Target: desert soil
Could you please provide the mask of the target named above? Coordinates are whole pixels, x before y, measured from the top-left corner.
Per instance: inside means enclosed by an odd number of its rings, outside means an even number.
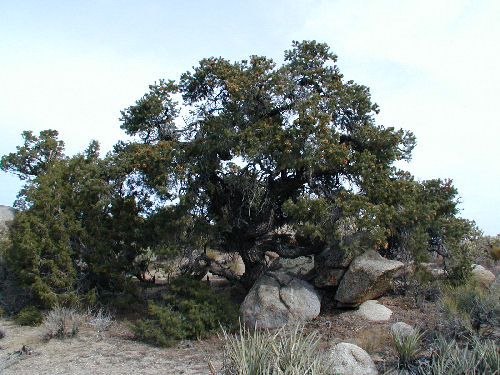
[[[158,375],[162,374],[211,375],[209,361],[217,369],[221,369],[223,362],[223,343],[217,336],[201,341],[184,341],[172,348],[159,348],[135,341],[126,323],[116,321],[109,331],[100,333],[87,326],[83,326],[75,338],[43,340],[43,327],[22,327],[3,317],[0,321],[0,328],[6,335],[0,342],[0,373],[4,375],[17,374],[36,375],[40,374],[53,375],[65,374],[80,375],[98,374],[117,375],[125,374]],[[323,349],[342,341],[352,342],[365,348],[372,356],[381,371],[390,367],[394,358],[390,345],[389,328],[393,322],[404,321],[428,330],[435,322],[438,315],[435,309],[435,304],[426,303],[420,309],[416,309],[411,299],[395,296],[388,296],[378,300],[392,310],[393,314],[390,321],[379,323],[367,321],[351,310],[336,310],[326,299],[322,313],[318,318],[305,326],[306,330],[318,330],[323,337],[319,347]],[[25,344],[29,353],[18,354]]]
[[[173,348],[162,349],[134,341],[125,323],[117,323],[108,331],[100,334],[90,327],[82,327],[77,337],[60,340],[56,339],[46,341],[42,339],[43,327],[21,327],[6,319],[0,319],[0,329],[5,332],[5,337],[0,340],[1,350],[0,374],[59,375],[65,374],[80,375],[100,374],[119,375],[142,374],[146,375],[175,374],[193,375],[197,374],[210,374],[209,361],[218,368],[222,365],[221,360],[222,346],[217,337],[198,342],[194,341],[183,342]],[[27,345],[31,351],[20,355],[14,352],[22,350],[23,345]]]

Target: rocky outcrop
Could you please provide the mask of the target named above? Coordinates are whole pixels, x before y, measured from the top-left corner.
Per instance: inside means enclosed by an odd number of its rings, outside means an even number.
[[[472,268],[472,275],[475,279],[480,287],[484,289],[488,289],[494,280],[495,279],[495,275],[490,271],[480,265],[474,264]]]
[[[373,321],[386,321],[390,319],[393,312],[388,308],[381,304],[375,300],[369,300],[362,303],[357,310],[357,314],[368,320]]]
[[[308,279],[310,274],[314,267],[314,261],[312,257],[308,256],[302,256],[295,258],[287,258],[279,257],[273,260],[269,267],[271,271],[280,271],[285,272],[291,275],[304,279]]]
[[[318,255],[316,255],[314,260],[316,277],[315,276],[314,283],[317,288],[330,288],[337,287],[342,277],[352,261],[357,255],[361,254],[366,250],[364,242],[364,233],[355,233],[355,234],[347,236],[340,241],[336,241],[326,248]]]
[[[378,373],[375,364],[367,352],[355,345],[350,343],[338,343],[329,350],[328,355],[332,367],[330,371],[331,374],[340,375],[377,375]]]
[[[260,277],[255,283],[245,298],[240,308],[242,319],[245,325],[250,328],[273,328],[280,327],[288,323],[300,321],[307,321],[315,318],[319,315],[321,300],[320,294],[307,282],[284,272],[269,272]]]
[[[369,250],[353,260],[341,281],[335,295],[336,300],[345,306],[356,306],[367,300],[376,298],[387,292],[390,288],[390,282],[395,273],[404,266],[402,262],[386,259],[373,250]]]

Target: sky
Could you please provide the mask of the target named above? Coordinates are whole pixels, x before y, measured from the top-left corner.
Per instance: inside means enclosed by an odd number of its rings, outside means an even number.
[[[212,56],[241,61],[251,55],[267,56],[280,63],[293,40],[314,40],[327,43],[338,57],[338,64],[345,78],[370,87],[372,98],[382,109],[376,118],[377,124],[410,130],[418,137],[411,163],[398,165],[413,173],[417,179],[451,178],[460,195],[460,216],[472,220],[488,235],[500,234],[500,121],[498,115],[500,76],[500,2],[496,0],[467,1],[463,0],[280,0],[144,1],[110,0],[62,1],[1,0],[0,8],[0,156],[13,152],[22,142],[21,131],[57,129],[69,155],[83,151],[92,139],[100,141],[103,152],[109,151],[118,140],[126,138],[120,128],[120,110],[130,106],[146,92],[149,84],[162,78],[174,79],[197,64],[203,58]],[[21,184],[16,177],[0,171],[0,204],[12,205]]]

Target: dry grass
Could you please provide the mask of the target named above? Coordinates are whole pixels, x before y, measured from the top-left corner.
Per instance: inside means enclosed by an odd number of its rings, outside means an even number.
[[[375,326],[360,330],[357,335],[353,338],[352,343],[362,348],[371,355],[375,354],[379,350],[387,347],[391,341],[391,337],[387,325],[377,325]]]
[[[193,375],[204,375],[209,374],[208,357],[216,367],[221,366],[222,345],[218,339],[214,338],[199,342],[183,342],[174,348],[166,349],[157,348],[134,341],[126,323],[116,323],[100,337],[95,336],[95,329],[87,325],[82,326],[78,335],[72,338],[61,339],[43,340],[44,327],[21,327],[9,320],[0,319],[0,329],[4,330],[6,334],[5,338],[0,341],[1,349],[1,358],[6,359],[9,354],[18,351],[25,345],[29,345],[33,350],[32,355],[24,355],[21,359],[10,364],[4,371],[0,371],[1,375],[86,375],[90,374],[123,375],[137,374],[146,375],[174,374]]]

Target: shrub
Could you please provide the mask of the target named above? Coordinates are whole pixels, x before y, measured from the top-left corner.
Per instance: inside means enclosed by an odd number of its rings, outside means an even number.
[[[500,260],[500,245],[496,246],[492,246],[490,253],[494,260],[496,261]]]
[[[258,375],[268,373],[271,371],[272,354],[271,339],[270,335],[262,331],[256,330],[252,332],[240,326],[240,330],[239,335],[231,335],[224,331],[223,332],[225,342],[224,346],[225,358],[228,362],[224,366],[229,373],[233,373],[251,375]]]
[[[54,337],[61,338],[75,336],[78,332],[83,319],[82,315],[73,309],[56,306],[48,313],[44,321],[45,335],[44,335],[46,339],[50,339]]]
[[[320,336],[314,331],[308,335],[304,335],[303,329],[298,326],[287,335],[282,328],[275,335],[257,330],[251,331],[240,327],[239,335],[230,335],[224,331],[224,346],[225,356],[228,361],[225,365],[226,372],[232,374],[259,375],[263,374],[276,375],[286,374],[291,375],[317,375],[330,374],[329,367],[329,361],[322,355],[318,353],[317,348]]]
[[[105,311],[105,310],[101,308],[93,311],[89,309],[86,314],[88,319],[87,324],[96,330],[98,334],[100,334],[105,331],[109,329],[113,323],[114,319],[111,313]]]
[[[148,301],[148,317],[143,320],[139,320],[131,327],[137,338],[161,346],[172,346],[180,339],[197,339],[207,336],[221,326],[231,329],[235,326],[238,316],[236,307],[231,304],[227,296],[215,294],[206,284],[195,280],[179,279],[170,284],[167,292],[155,301]]]
[[[471,333],[480,334],[482,328],[498,326],[498,319],[500,311],[500,305],[498,295],[498,290],[493,290],[485,292],[472,282],[468,284],[456,287],[448,287],[440,300],[448,321],[446,322],[451,334],[455,336],[470,336]]]
[[[447,280],[450,285],[454,286],[458,286],[469,283],[472,277],[472,261],[469,254],[465,251],[454,258],[451,266],[447,273]]]
[[[20,311],[15,317],[15,321],[20,325],[29,326],[37,326],[41,324],[43,320],[43,316],[37,307],[33,306],[27,306]]]

